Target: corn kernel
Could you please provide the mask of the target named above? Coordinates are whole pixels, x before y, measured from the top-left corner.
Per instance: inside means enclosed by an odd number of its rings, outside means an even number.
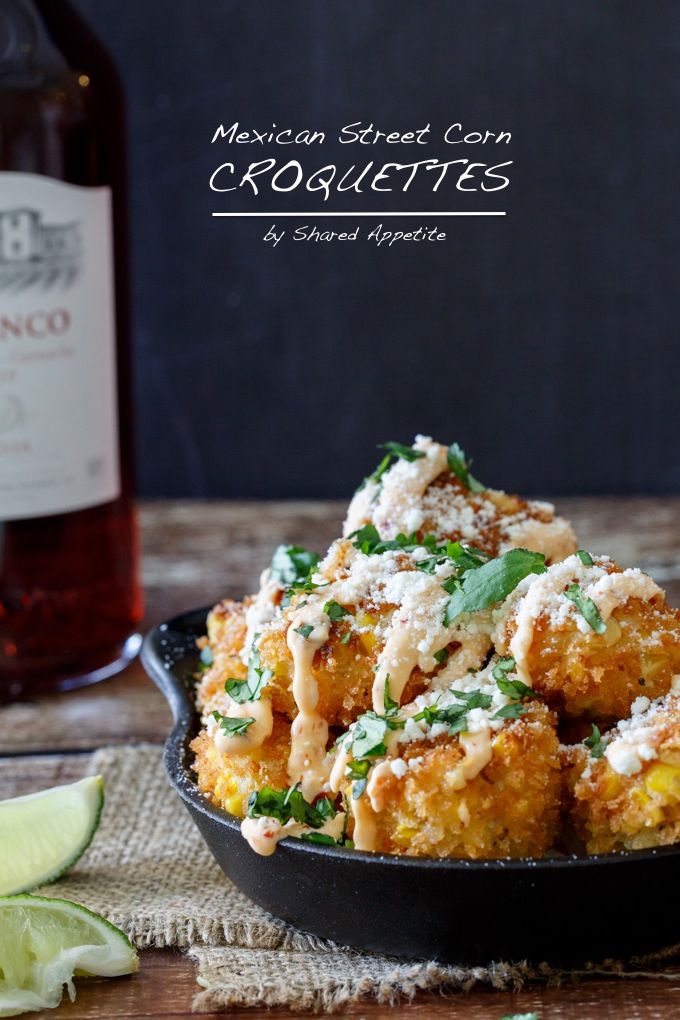
[[[680,800],[680,769],[660,762],[651,766],[645,777],[645,784],[648,790],[661,794],[674,800]]]
[[[601,795],[603,800],[608,801],[618,796],[622,789],[619,777],[611,771],[606,777],[602,786]]]
[[[610,647],[616,643],[620,638],[622,633],[621,628],[616,619],[612,615],[607,623],[606,630],[603,635],[603,639],[606,646]]]
[[[238,793],[234,793],[225,799],[223,803],[226,810],[230,813],[239,817],[243,815],[243,797]]]
[[[418,833],[418,829],[411,826],[401,824],[397,826],[394,835],[394,840],[397,844],[405,846],[409,845],[413,839]]]
[[[371,614],[365,613],[358,613],[355,619],[357,628],[373,627],[377,622],[377,617]],[[372,630],[370,630],[359,634],[359,638],[366,651],[370,653],[373,649],[376,643],[376,639]]]

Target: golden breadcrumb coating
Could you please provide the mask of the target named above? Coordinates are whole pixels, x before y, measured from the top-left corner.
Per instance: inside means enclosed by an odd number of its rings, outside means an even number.
[[[379,620],[388,620],[394,610],[382,607],[371,612],[362,610],[355,615],[355,620],[366,629],[363,633],[350,632],[349,624],[343,620],[332,624],[328,641],[315,655],[311,671],[319,691],[318,713],[332,726],[347,726],[360,714],[371,707],[372,688],[375,677],[374,669],[380,648],[373,629]],[[285,712],[292,718],[297,714],[291,690],[293,675],[293,658],[286,641],[286,630],[279,629],[264,633],[259,645],[261,665],[273,670],[274,676],[270,682],[273,702],[277,710]],[[405,689],[403,700],[410,701],[427,686],[428,680],[420,670],[415,668]],[[349,633],[349,639],[346,644],[343,639]]]
[[[651,595],[642,598],[632,594],[612,611],[603,634],[583,625],[576,610],[570,608],[563,593],[559,594],[562,605],[555,610],[555,592],[542,604],[538,599],[533,610],[531,641],[523,663],[535,690],[544,696],[549,706],[565,716],[614,721],[628,715],[633,702],[641,693],[652,699],[668,693],[674,676],[680,672],[680,613],[667,605],[663,591],[657,588]],[[512,654],[522,599],[516,601],[514,611],[503,616],[495,641],[498,650]],[[563,590],[580,581],[586,595],[588,591],[576,568],[571,575],[566,567],[577,558],[572,557],[557,568],[563,573]],[[601,573],[624,575],[622,569],[614,561],[600,559]],[[526,598],[543,585],[546,574],[530,580]],[[633,584],[650,580],[638,571],[626,571],[634,575]]]
[[[552,504],[536,501],[526,501],[519,496],[492,489],[486,489],[480,493],[471,492],[452,473],[445,473],[431,483],[423,498],[424,519],[420,530],[425,534],[436,534],[440,540],[462,540],[492,556],[497,556],[511,548],[520,547],[544,553],[547,563],[559,561],[574,552],[577,547],[576,538],[568,521],[556,515]],[[451,509],[457,505],[464,505],[471,519],[464,532],[458,527]]]
[[[574,827],[585,844],[588,854],[628,849],[639,849],[675,843],[680,840],[680,695],[672,694],[659,702],[639,718],[638,730],[624,731],[618,754],[615,745],[621,732],[616,728],[608,734],[606,745],[609,749],[600,758],[593,758],[584,746],[567,749],[564,754],[567,806]],[[626,742],[625,732],[640,736],[641,745]],[[614,770],[609,754],[613,761],[623,772]]]
[[[248,797],[251,793],[267,785],[280,789],[288,786],[287,762],[290,749],[290,721],[280,716],[275,716],[272,734],[262,746],[241,754],[225,754],[217,749],[212,739],[204,728],[189,745],[196,756],[192,768],[196,771],[199,789],[217,806],[240,818],[246,815]]]
[[[521,718],[508,722],[492,739],[492,758],[488,765],[461,789],[454,788],[452,774],[465,755],[458,737],[446,735],[405,745],[402,756],[403,761],[412,763],[404,777],[387,776],[381,785],[384,808],[375,814],[378,830],[377,851],[412,856],[480,858],[541,856],[554,844],[558,828],[560,804],[560,764],[554,718],[544,705],[533,702]]]
[[[455,459],[459,468],[454,472],[448,448],[425,436],[417,436],[413,446],[413,454],[405,459],[398,459],[385,470],[368,478],[352,499],[344,526],[345,536],[368,524],[374,525],[382,539],[395,539],[398,533],[436,536],[438,540],[460,541],[470,544],[493,557],[519,546],[543,553],[548,562],[557,562],[577,549],[576,538],[568,521],[555,515],[554,507],[547,502],[528,501],[502,491],[484,487],[461,471],[461,450]]]
[[[250,600],[239,601],[224,599],[210,610],[207,620],[207,640],[203,641],[203,646],[208,645],[213,653],[213,664],[200,678],[196,690],[196,704],[201,711],[217,692],[223,692],[225,680],[231,678],[244,679],[247,670],[241,659],[241,653],[244,646],[246,631],[245,613]]]

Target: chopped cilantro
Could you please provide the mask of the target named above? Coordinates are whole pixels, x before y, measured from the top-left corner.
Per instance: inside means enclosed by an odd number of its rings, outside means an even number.
[[[486,487],[471,475],[470,470],[473,461],[467,459],[465,454],[461,448],[457,443],[453,443],[449,448],[447,458],[449,468],[462,484],[471,491],[477,493],[485,491]]]
[[[245,718],[233,717],[222,715],[216,710],[212,713],[214,719],[218,722],[223,732],[228,736],[241,736],[245,735],[248,729],[255,721],[252,717]]]
[[[505,657],[499,657],[497,662],[492,671],[493,679],[497,681],[506,679],[506,674],[514,670],[516,665],[514,658],[510,655]]]
[[[300,839],[306,842],[318,845],[333,846],[339,845],[337,840],[333,837],[327,834],[316,832],[306,832],[301,834]]]
[[[425,452],[416,450],[412,447],[393,441],[388,441],[383,444],[379,444],[379,448],[384,449],[395,458],[400,458],[405,460],[411,462],[425,457]]]
[[[347,778],[354,780],[358,780],[365,779],[372,764],[369,759],[365,759],[358,761],[351,760],[348,764],[346,774]]]
[[[446,662],[449,656],[449,652],[448,647],[444,647],[434,653],[434,658],[436,662],[441,664]]]
[[[386,719],[373,712],[367,712],[358,718],[354,727],[352,743],[352,753],[355,758],[377,757],[386,754],[384,739],[388,728]]]
[[[399,709],[399,704],[391,698],[390,693],[389,674],[388,674],[385,681],[384,696],[384,711],[386,717],[396,714]]]
[[[350,761],[347,766],[346,777],[352,780],[352,799],[357,799],[364,793],[367,783],[367,777],[372,763],[368,758],[360,761]]]
[[[374,525],[368,524],[348,536],[354,539],[354,547],[367,555],[373,555],[383,553],[387,551],[396,550],[410,551],[420,546],[415,533],[408,536],[399,533],[396,539],[383,541]]]
[[[231,678],[225,682],[225,690],[235,702],[242,703],[259,700],[263,689],[272,677],[274,673],[269,669],[261,667],[259,650],[254,649],[250,656],[247,675],[244,680]]]
[[[319,557],[316,553],[297,546],[291,546],[279,545],[273,555],[270,567],[270,577],[283,586],[288,586],[309,576],[318,563]]]
[[[331,801],[327,798],[321,798],[312,805],[306,800],[296,785],[286,790],[277,790],[267,785],[258,791],[252,791],[248,801],[248,816],[252,818],[263,817],[272,817],[285,825],[290,819],[313,828],[321,828],[326,821],[333,818],[336,812]]]
[[[449,726],[449,734],[454,734],[465,730],[467,725],[467,716],[470,710],[477,708],[488,709],[492,703],[491,696],[484,694],[479,690],[464,692],[452,690],[452,694],[462,703],[439,707],[435,704],[431,706],[427,706],[420,712],[412,717],[416,721],[425,720],[429,727],[437,723]]]
[[[583,741],[585,746],[589,748],[592,757],[598,759],[603,757],[607,742],[603,740],[600,730],[595,724],[591,724],[591,735]]]
[[[331,582],[326,582],[318,583],[312,582],[310,578],[292,582],[285,591],[281,603],[281,608],[287,608],[290,604],[293,596],[302,593],[308,594],[322,587],[326,586]]]
[[[345,608],[334,600],[330,600],[323,606],[323,612],[333,621],[337,621],[346,616],[351,615],[350,611]]]
[[[457,699],[465,703],[468,710],[476,708],[488,709],[492,703],[492,697],[477,690],[464,692],[453,689],[450,691]]]
[[[520,717],[528,711],[527,707],[517,701],[515,701],[498,710],[492,717],[494,719],[516,719]]]
[[[314,625],[310,624],[304,624],[299,627],[293,628],[294,632],[300,634],[303,639],[307,640],[314,629]]]
[[[526,576],[545,572],[545,558],[542,554],[516,547],[501,556],[490,560],[475,569],[465,571],[459,586],[452,592],[445,611],[444,623],[447,627],[461,614],[481,610],[504,600]]]
[[[591,554],[583,549],[579,549],[576,554],[584,565],[589,566],[594,565],[594,560]]]
[[[398,458],[404,459],[408,461],[414,461],[425,456],[423,452],[393,441],[389,441],[383,444],[379,444],[379,448],[387,451],[375,470],[367,477],[364,480],[360,486],[358,491],[364,488],[368,482],[372,482],[376,484],[380,484],[382,477],[392,464],[393,459]]]
[[[606,625],[601,616],[598,608],[594,601],[585,595],[578,584],[574,583],[568,587],[564,593],[565,597],[574,603],[580,613],[594,632],[602,635],[606,630]]]
[[[343,636],[340,640],[340,644],[346,645],[348,644],[351,638],[351,632],[349,629]]]
[[[506,675],[515,669],[515,660],[511,657],[505,657],[499,659],[496,665],[492,671],[492,675],[501,693],[513,699],[518,700],[525,697],[536,697],[536,694],[532,688],[525,684],[518,678],[512,680]]]

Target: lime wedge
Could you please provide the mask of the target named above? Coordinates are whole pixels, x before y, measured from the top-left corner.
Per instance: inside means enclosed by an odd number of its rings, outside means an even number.
[[[57,787],[26,796],[0,802],[0,896],[21,892],[55,880],[80,857],[89,845],[97,828],[104,801],[104,784],[101,776],[86,778],[73,784]]]
[[[72,977],[93,975],[112,977],[136,972],[139,968],[137,954],[125,934],[98,915],[71,901],[25,895],[0,898],[0,1017],[13,1016],[23,1012],[56,1007],[61,1000],[64,984],[72,1001],[76,998]]]

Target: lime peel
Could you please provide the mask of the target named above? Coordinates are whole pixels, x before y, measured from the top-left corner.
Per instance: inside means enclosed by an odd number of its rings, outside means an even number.
[[[105,919],[82,906],[67,900],[25,895],[0,897],[0,1017],[12,1016],[29,1011],[59,1006],[65,984],[72,1001],[75,997],[74,975],[115,977],[136,972],[140,968],[137,953],[125,934]]]
[[[78,860],[89,846],[98,826],[104,802],[104,782],[102,776],[89,776],[75,783],[0,802],[0,896],[15,894],[55,881]]]

